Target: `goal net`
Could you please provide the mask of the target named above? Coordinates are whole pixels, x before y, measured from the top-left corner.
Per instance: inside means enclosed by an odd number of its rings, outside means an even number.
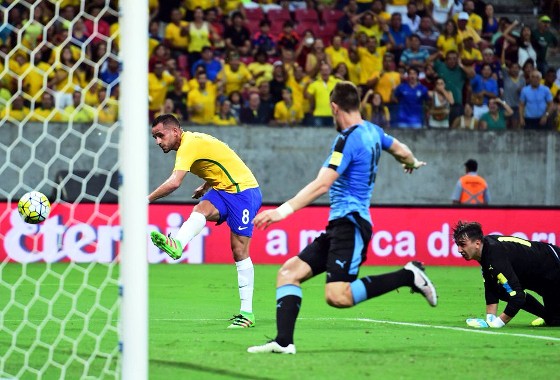
[[[34,0],[1,2],[0,10],[0,156],[0,202],[0,378],[115,378],[121,375],[121,351],[120,250],[122,234],[119,209],[119,151],[122,125],[119,120],[117,104],[122,76],[119,72],[119,13],[114,1]],[[25,193],[33,190],[45,193],[53,205],[50,217],[39,225],[25,224],[17,212],[17,200]]]

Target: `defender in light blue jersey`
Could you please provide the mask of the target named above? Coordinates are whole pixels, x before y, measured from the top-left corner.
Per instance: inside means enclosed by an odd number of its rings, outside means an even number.
[[[248,347],[248,353],[276,353],[295,354],[294,335],[295,324],[301,304],[302,296],[301,283],[326,271],[326,300],[329,305],[339,308],[351,307],[370,298],[376,297],[403,286],[407,286],[423,295],[431,306],[437,306],[436,291],[419,262],[408,262],[402,270],[358,279],[359,268],[365,259],[372,232],[372,224],[369,212],[370,198],[374,187],[381,151],[387,151],[403,165],[405,172],[410,173],[426,164],[416,159],[408,147],[393,137],[384,133],[381,128],[362,119],[359,112],[360,100],[356,86],[350,82],[338,82],[330,95],[332,115],[338,132],[330,153],[316,179],[309,183],[291,199],[275,209],[262,212],[255,217],[254,223],[257,228],[263,229],[311,203],[329,190],[331,208],[326,231],[318,237],[297,256],[286,261],[278,273],[276,298],[277,302],[277,333],[276,338],[262,345]]]

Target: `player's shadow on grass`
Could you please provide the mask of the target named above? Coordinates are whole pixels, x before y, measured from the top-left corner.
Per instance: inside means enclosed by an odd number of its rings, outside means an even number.
[[[342,353],[361,354],[365,354],[370,355],[373,353],[383,354],[392,353],[404,352],[406,350],[376,349],[333,349],[328,348],[324,349],[320,349],[300,351],[297,353],[302,355],[309,354],[327,354]]]
[[[209,374],[213,374],[226,376],[235,378],[253,380],[273,380],[272,378],[250,375],[244,373],[207,366],[205,366],[198,364],[186,362],[176,362],[167,360],[151,359],[150,362],[151,363],[169,366],[178,368],[182,369],[208,373]]]

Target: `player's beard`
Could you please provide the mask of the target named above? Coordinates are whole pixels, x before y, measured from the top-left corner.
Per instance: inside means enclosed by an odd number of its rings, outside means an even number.
[[[335,117],[333,115],[333,123],[335,124],[337,132],[342,132],[342,128],[341,126]]]

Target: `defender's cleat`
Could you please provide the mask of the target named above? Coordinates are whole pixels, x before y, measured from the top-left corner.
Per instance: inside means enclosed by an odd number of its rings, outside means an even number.
[[[546,326],[546,323],[543,318],[537,318],[531,322],[531,326],[536,327],[541,327]]]
[[[227,327],[231,329],[247,328],[254,327],[255,325],[255,317],[253,313],[249,313],[245,312],[242,311],[240,314],[232,316],[234,317],[229,320],[234,321]]]
[[[296,354],[296,348],[294,344],[290,344],[286,347],[281,347],[276,341],[272,340],[262,345],[254,346],[248,348],[246,352],[253,353],[269,353],[290,354]]]
[[[437,305],[437,296],[435,288],[430,280],[424,272],[424,267],[420,262],[416,261],[412,261],[407,263],[403,268],[409,270],[414,273],[414,284],[412,287],[412,291],[422,293],[423,295],[431,306],[434,307]]]
[[[183,248],[181,244],[178,240],[165,235],[161,233],[156,231],[152,231],[150,235],[152,240],[153,244],[163,251],[167,253],[171,258],[176,260],[181,258],[182,254]]]

